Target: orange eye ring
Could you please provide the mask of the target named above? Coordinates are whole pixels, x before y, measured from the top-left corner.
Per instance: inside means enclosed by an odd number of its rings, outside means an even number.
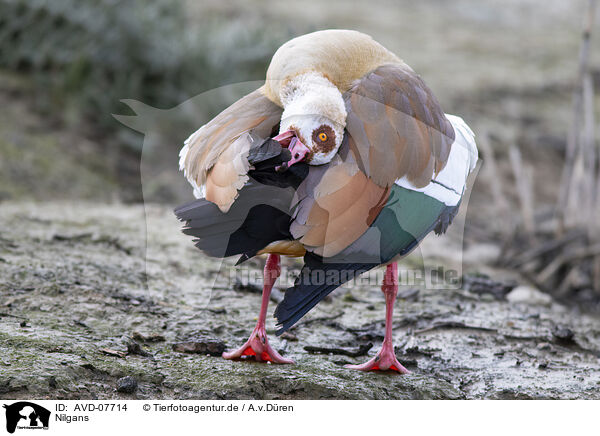
[[[318,137],[321,142],[323,142],[327,141],[328,137],[326,133],[322,132],[318,134]]]

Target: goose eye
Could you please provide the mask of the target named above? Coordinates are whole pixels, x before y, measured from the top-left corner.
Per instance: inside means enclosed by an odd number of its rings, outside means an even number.
[[[318,134],[318,137],[320,141],[324,142],[326,141],[328,137],[326,133],[322,132]]]

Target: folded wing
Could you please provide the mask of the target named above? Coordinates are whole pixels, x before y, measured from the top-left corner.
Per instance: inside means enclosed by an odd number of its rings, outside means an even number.
[[[241,189],[248,180],[247,174],[249,169],[248,156],[251,149],[262,145],[262,138],[269,137],[280,121],[282,109],[265,96],[262,87],[237,101],[191,135],[186,141],[180,153],[180,169],[184,170],[185,176],[194,188],[194,193],[198,198],[203,197],[214,203],[224,212],[228,211]]]
[[[390,64],[380,66],[357,81],[344,95],[348,114],[346,127],[349,137],[349,145],[355,156],[360,169],[377,184],[384,187],[391,186],[396,180],[405,176],[417,187],[427,185],[434,174],[438,172],[445,166],[454,138],[454,130],[431,91],[415,72],[404,64]]]

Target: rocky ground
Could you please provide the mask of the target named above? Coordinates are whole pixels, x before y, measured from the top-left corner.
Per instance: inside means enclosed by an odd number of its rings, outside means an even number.
[[[505,285],[471,277],[463,289],[435,291],[412,287],[402,287],[395,313],[395,340],[397,356],[412,372],[408,375],[361,373],[345,369],[342,364],[363,362],[377,351],[383,338],[384,299],[375,282],[339,289],[282,338],[274,337],[274,321],[270,318],[267,326],[273,345],[298,363],[281,366],[230,361],[211,355],[244,343],[254,324],[260,301],[260,260],[250,264],[249,275],[236,284],[232,264],[204,258],[179,231],[179,224],[166,206],[97,205],[90,203],[27,203],[5,202],[0,205],[0,398],[96,399],[137,398],[217,399],[222,398],[295,399],[339,398],[344,399],[600,398],[600,319],[584,315],[562,305],[516,278],[519,285],[513,289],[512,276],[500,270],[492,276]],[[466,257],[481,257],[483,247],[468,247]],[[283,294],[274,291],[269,314]],[[298,265],[289,260],[284,266],[292,270]],[[324,347],[325,354],[314,351]]]

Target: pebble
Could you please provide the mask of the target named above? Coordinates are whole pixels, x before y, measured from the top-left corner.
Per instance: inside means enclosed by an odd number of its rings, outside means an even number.
[[[298,337],[294,334],[288,331],[287,331],[282,334],[281,334],[280,338],[283,339],[294,342],[297,341],[298,341]]]
[[[525,304],[534,305],[550,306],[553,300],[550,296],[533,287],[527,286],[522,285],[515,288],[509,293],[505,296],[507,300],[512,303],[521,303]]]
[[[537,345],[537,349],[540,350],[546,351],[550,351],[552,348],[551,344],[546,342],[542,342]]]
[[[493,301],[494,299],[501,300],[515,288],[516,283],[512,281],[505,282],[493,280],[486,276],[473,276],[467,275],[463,277],[463,285],[469,292],[477,294],[485,301]]]
[[[138,383],[136,379],[130,376],[125,376],[127,377],[120,378],[117,382],[117,391],[123,393],[131,393],[135,392],[138,386]]]
[[[172,345],[172,349],[177,352],[200,354],[208,354],[212,356],[220,356],[225,350],[225,343],[219,339],[208,337],[198,337],[188,341],[174,344]]]
[[[404,289],[399,291],[397,295],[397,298],[407,300],[415,300],[419,297],[420,289],[418,288],[411,288],[407,289]]]
[[[574,343],[574,332],[569,328],[562,325],[558,325],[553,328],[552,334],[555,339],[560,342],[565,343]]]
[[[128,342],[127,343],[127,354],[132,355],[138,355],[146,357],[151,356],[151,354],[146,351],[141,347],[139,343],[132,340]]]

